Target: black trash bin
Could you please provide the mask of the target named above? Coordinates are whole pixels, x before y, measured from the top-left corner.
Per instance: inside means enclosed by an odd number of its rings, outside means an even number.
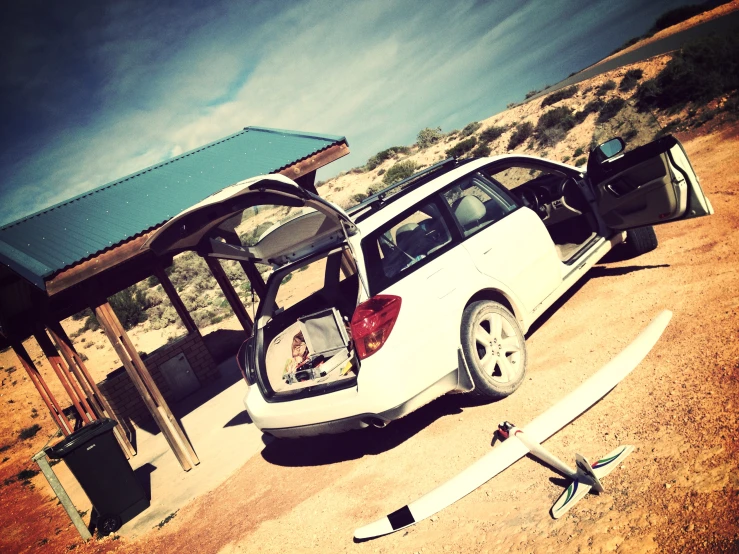
[[[82,487],[97,513],[97,528],[100,535],[106,535],[119,529],[123,523],[149,507],[149,498],[139,482],[112,432],[117,422],[110,419],[100,419],[89,424],[68,436],[58,444],[45,450],[50,458],[63,460]]]

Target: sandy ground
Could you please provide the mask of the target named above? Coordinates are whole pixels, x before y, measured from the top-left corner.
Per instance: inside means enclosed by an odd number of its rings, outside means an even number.
[[[641,258],[600,264],[529,337],[529,376],[519,392],[501,402],[479,406],[460,396],[443,398],[382,430],[269,445],[216,490],[190,503],[163,527],[133,541],[111,538],[82,545],[56,501],[43,492],[38,475],[25,484],[16,476],[20,470],[34,467],[29,457],[53,437],[56,428],[12,352],[0,353],[0,526],[0,552],[42,551],[125,552],[302,552],[485,552],[694,552],[739,551],[739,459],[736,439],[739,366],[739,283],[736,277],[739,243],[738,125],[680,136],[717,212],[713,217],[658,227],[660,249]],[[606,493],[583,500],[569,515],[554,522],[547,511],[561,490],[557,476],[531,459],[523,460],[452,507],[406,531],[364,544],[352,544],[353,530],[413,500],[460,471],[488,451],[495,424],[504,418],[523,425],[579,384],[628,343],[653,316],[666,307],[676,312],[672,324],[658,345],[632,376],[589,412],[547,442],[547,446],[567,461],[577,451],[592,459],[627,441],[638,448],[621,469],[608,478]],[[102,333],[89,331],[74,341],[89,358],[88,365],[99,378],[119,365]],[[329,182],[320,192],[345,205],[352,195],[381,180],[377,170],[390,168],[396,159],[369,173],[345,175]],[[587,120],[547,155],[557,160],[588,143],[596,127]],[[539,117],[532,101],[484,121],[482,128]],[[136,329],[131,334],[138,349],[149,352],[167,341],[166,333]],[[595,78],[571,101],[574,107],[585,105],[590,89],[623,73],[623,69]],[[59,395],[63,394],[34,341],[28,341],[27,348]],[[435,162],[456,139],[414,156],[421,166]],[[664,56],[639,65],[649,79],[667,62]],[[30,440],[17,440],[20,429],[36,422],[42,429]],[[73,334],[81,323],[67,321],[64,326]],[[237,328],[235,317],[216,326]],[[506,133],[493,148],[508,143]]]
[[[737,454],[737,380],[739,376],[739,285],[736,274],[739,239],[739,183],[735,154],[739,146],[739,126],[685,138],[684,143],[717,213],[712,217],[658,227],[659,249],[640,258],[602,263],[529,337],[530,366],[527,381],[512,397],[498,403],[476,405],[463,396],[445,397],[382,430],[373,430],[311,440],[271,443],[219,488],[184,507],[170,522],[134,541],[110,539],[78,547],[81,551],[158,552],[198,551],[203,552],[556,552],[735,552],[739,546],[739,458]],[[561,478],[531,459],[524,459],[453,506],[403,532],[361,544],[352,543],[353,530],[414,499],[455,474],[489,450],[492,431],[502,418],[524,424],[570,391],[626,345],[663,308],[674,310],[674,319],[659,343],[638,369],[604,400],[546,443],[553,452],[567,460],[577,451],[594,458],[625,442],[636,445],[636,450],[620,470],[607,478],[605,494],[587,498],[561,520],[551,520],[547,511],[561,490]],[[26,531],[39,539],[55,525],[63,529],[48,544],[72,544],[76,540],[57,510],[47,503],[36,509],[44,515],[30,520]],[[25,507],[39,504],[38,494],[13,483],[13,489],[26,491]]]

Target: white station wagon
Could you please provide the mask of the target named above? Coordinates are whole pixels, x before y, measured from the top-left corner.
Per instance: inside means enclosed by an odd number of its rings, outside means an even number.
[[[374,426],[381,427],[449,392],[473,392],[493,400],[512,394],[524,380],[527,363],[525,335],[533,323],[615,245],[637,256],[658,246],[652,225],[713,214],[681,144],[671,135],[625,153],[622,139],[608,141],[591,152],[586,171],[571,166],[524,155],[444,161],[375,194],[347,212],[280,175],[261,176],[227,188],[169,221],[150,241],[153,249],[192,249],[207,257],[267,263],[273,268],[257,311],[253,334],[237,355],[249,389],[244,404],[256,427],[276,437],[308,436]],[[217,237],[223,229],[233,231],[245,210],[262,204],[302,208],[302,214],[268,230],[253,246],[228,245]]]

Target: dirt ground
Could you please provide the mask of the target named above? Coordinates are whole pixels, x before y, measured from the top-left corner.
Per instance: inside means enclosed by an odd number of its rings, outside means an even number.
[[[175,552],[198,545],[200,552],[485,552],[635,552],[733,552],[739,550],[739,460],[736,437],[739,366],[739,282],[736,277],[739,243],[739,181],[735,156],[739,148],[739,126],[685,138],[685,146],[717,213],[712,217],[658,227],[659,249],[639,258],[601,264],[528,338],[530,362],[527,382],[510,398],[493,404],[475,405],[462,395],[443,398],[386,428],[312,440],[273,443],[219,488],[180,511],[170,523],[133,544],[121,544],[121,552]],[[366,543],[352,543],[353,530],[409,502],[457,473],[488,451],[495,423],[506,418],[523,425],[574,388],[626,345],[652,317],[667,307],[675,316],[660,342],[639,368],[602,402],[546,443],[558,455],[568,460],[577,451],[592,458],[608,452],[621,442],[635,444],[636,450],[621,469],[607,478],[606,493],[587,498],[561,520],[552,521],[547,511],[561,491],[561,479],[529,458],[521,461],[455,505],[405,531]]]
[[[736,276],[739,242],[738,124],[681,137],[716,211],[715,216],[658,227],[659,249],[640,258],[602,263],[592,270],[578,288],[529,335],[530,362],[527,381],[512,397],[497,403],[476,405],[464,396],[447,396],[385,428],[322,438],[272,443],[218,488],[181,509],[171,521],[132,542],[112,538],[81,545],[60,509],[38,488],[16,482],[0,487],[0,512],[5,532],[0,535],[0,551],[61,551],[71,546],[82,552],[305,552],[556,552],[735,552],[739,550],[739,460],[736,437],[739,366],[739,282]],[[365,543],[353,544],[353,530],[415,499],[457,473],[488,451],[494,426],[504,418],[523,425],[565,395],[624,347],[653,316],[668,307],[675,315],[660,343],[630,377],[586,414],[546,442],[555,454],[569,460],[577,451],[592,459],[625,442],[637,447],[622,468],[607,478],[605,493],[585,499],[562,519],[553,521],[547,511],[561,491],[561,478],[531,459],[522,460],[451,507],[405,531]],[[13,446],[13,460],[27,459],[37,446],[30,440]],[[10,477],[22,464],[0,464],[0,480]]]
[[[717,213],[711,217],[657,227],[660,248],[637,259],[604,261],[528,334],[529,364],[527,382],[510,398],[493,404],[476,404],[463,396],[446,396],[386,428],[308,440],[271,443],[217,489],[182,508],[169,522],[132,542],[114,537],[82,544],[67,517],[36,476],[25,482],[18,472],[35,467],[30,458],[57,432],[42,402],[11,353],[0,354],[0,528],[0,552],[213,552],[495,552],[739,552],[739,456],[737,447],[739,356],[739,161],[739,125],[716,120],[689,135],[679,135]],[[631,376],[586,414],[547,441],[547,447],[567,461],[577,451],[592,459],[625,442],[637,448],[619,471],[606,478],[606,493],[585,499],[561,520],[551,520],[548,510],[561,491],[562,480],[549,469],[527,457],[453,506],[405,531],[365,543],[353,544],[353,531],[428,492],[489,451],[492,431],[505,418],[522,426],[564,396],[624,347],[662,308],[674,311],[673,321],[656,347]],[[104,339],[88,331],[90,362],[98,355],[115,365]],[[20,430],[35,422],[41,430],[29,440],[17,440]],[[167,340],[135,336],[146,351]],[[573,134],[562,153],[586,140]],[[658,59],[645,72],[656,71],[664,60]],[[40,361],[41,353],[29,347],[32,357]]]

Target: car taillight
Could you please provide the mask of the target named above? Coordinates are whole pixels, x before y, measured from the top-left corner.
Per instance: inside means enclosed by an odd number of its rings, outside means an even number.
[[[398,317],[402,301],[400,297],[389,295],[376,295],[358,306],[353,314],[351,322],[351,333],[359,359],[365,359],[379,350],[387,340]]]

